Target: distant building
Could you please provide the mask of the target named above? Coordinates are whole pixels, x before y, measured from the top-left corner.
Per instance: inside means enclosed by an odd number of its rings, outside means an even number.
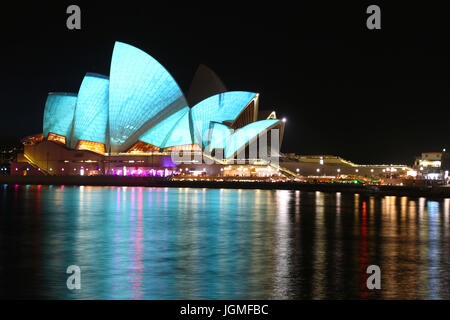
[[[17,161],[17,155],[23,153],[23,145],[18,141],[1,141],[0,150],[0,175],[9,175],[10,173],[10,163],[13,162]]]
[[[429,180],[446,180],[449,178],[450,160],[450,154],[444,150],[441,152],[430,152],[422,153],[421,156],[417,157],[414,163],[414,168],[416,171],[418,177]]]
[[[354,177],[361,177],[377,179],[384,178],[396,178],[407,177],[408,173],[414,169],[406,165],[383,164],[381,165],[362,165],[354,163],[337,156],[329,155],[297,155],[292,153],[288,153],[284,157],[280,159],[280,166],[287,169],[301,176],[308,177],[341,177],[345,176]]]

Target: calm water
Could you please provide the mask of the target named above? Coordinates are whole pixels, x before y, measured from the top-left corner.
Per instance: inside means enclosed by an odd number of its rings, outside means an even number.
[[[327,298],[450,299],[450,198],[436,201],[403,197],[364,197],[357,194],[287,191],[192,189],[174,188],[38,186],[0,186],[0,297],[58,299],[323,299]],[[371,264],[379,264],[382,274],[382,289],[377,291],[366,290],[366,267]],[[68,291],[66,268],[70,265],[81,266],[81,290]]]

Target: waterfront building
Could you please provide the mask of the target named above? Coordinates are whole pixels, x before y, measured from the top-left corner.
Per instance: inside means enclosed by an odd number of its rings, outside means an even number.
[[[298,155],[291,153],[280,159],[280,167],[290,171],[301,177],[320,178],[365,178],[375,180],[381,179],[388,180],[407,178],[409,173],[414,169],[404,164],[381,164],[365,165],[357,164],[351,161],[346,160],[338,156],[328,155]]]
[[[450,162],[450,155],[444,148],[442,152],[430,152],[422,153],[420,157],[416,157],[414,164],[414,169],[418,177],[429,180],[448,180],[449,176]]]
[[[23,139],[24,150],[11,165],[11,175],[96,175],[100,174],[165,176],[193,172],[215,175],[220,173],[220,169],[238,159],[244,163],[264,166],[271,165],[269,161],[262,162],[258,156],[251,157],[248,146],[259,137],[266,134],[270,145],[272,141],[268,131],[278,129],[277,146],[281,145],[284,127],[284,122],[276,118],[275,112],[259,112],[259,94],[245,91],[228,91],[223,83],[211,69],[201,65],[195,75],[187,99],[175,80],[158,61],[140,49],[121,42],[116,42],[113,50],[109,76],[92,73],[86,74],[77,93],[50,92],[45,103],[43,119],[43,132]],[[179,161],[172,156],[178,152],[188,156]]]

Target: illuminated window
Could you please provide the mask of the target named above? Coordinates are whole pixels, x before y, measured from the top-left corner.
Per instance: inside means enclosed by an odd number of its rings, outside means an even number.
[[[49,132],[47,140],[52,141],[65,145],[66,141],[66,138],[63,136],[57,134],[51,133],[50,134]]]
[[[40,142],[43,141],[43,134],[36,134],[38,135],[33,135],[22,139],[22,142],[25,144],[35,144]]]
[[[200,146],[196,144],[191,144],[193,145],[184,145],[169,147],[164,149],[163,152],[182,151],[193,151],[191,152],[197,151],[201,151],[201,150]]]
[[[105,145],[102,143],[95,142],[89,141],[79,140],[76,149],[79,150],[86,150],[101,154],[105,153]]]
[[[146,153],[157,152],[161,149],[160,148],[150,144],[142,141],[139,141],[131,147],[127,152],[128,153]]]

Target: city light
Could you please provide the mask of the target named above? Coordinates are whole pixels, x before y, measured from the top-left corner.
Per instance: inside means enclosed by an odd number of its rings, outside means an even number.
[[[417,171],[413,170],[409,171],[407,171],[407,176],[416,177],[417,175]]]

